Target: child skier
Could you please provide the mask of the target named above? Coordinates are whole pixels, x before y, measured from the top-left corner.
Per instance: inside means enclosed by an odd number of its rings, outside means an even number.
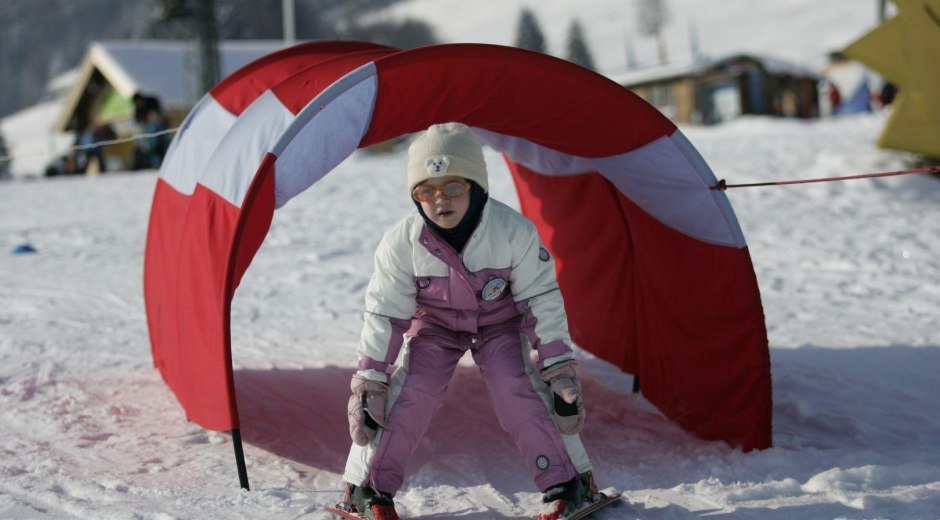
[[[601,497],[594,484],[589,461],[578,436],[584,420],[584,408],[561,294],[556,282],[554,260],[542,243],[533,224],[509,207],[488,197],[487,173],[481,147],[465,124],[449,123],[431,126],[408,149],[407,185],[417,209],[384,236],[375,253],[375,270],[367,290],[365,320],[357,350],[358,370],[352,379],[348,412],[353,445],[345,468],[346,495],[340,508],[374,519],[398,519],[392,498],[402,485],[406,466],[442,399],[459,359],[469,349],[484,378],[500,424],[513,438],[546,503],[540,518],[553,519],[576,510],[583,503]],[[402,349],[402,359],[390,380],[388,376]],[[529,349],[538,353],[538,371],[533,366]]]

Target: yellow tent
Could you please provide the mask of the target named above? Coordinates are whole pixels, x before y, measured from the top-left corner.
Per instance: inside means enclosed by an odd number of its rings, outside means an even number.
[[[878,141],[878,146],[914,152],[940,159],[940,0],[894,0],[899,10],[898,14],[850,45],[844,52],[847,56],[865,64],[899,87],[899,94],[894,103],[894,109]]]

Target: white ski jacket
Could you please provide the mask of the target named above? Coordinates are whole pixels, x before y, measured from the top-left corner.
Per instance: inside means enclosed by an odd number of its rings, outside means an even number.
[[[556,281],[555,262],[540,240],[534,224],[519,213],[490,197],[483,210],[480,222],[460,254],[427,227],[416,210],[384,235],[375,253],[375,269],[366,293],[364,323],[357,350],[360,373],[372,378],[384,378],[396,360],[405,335],[447,331],[465,336],[471,346],[480,335],[494,331],[512,331],[523,334],[538,353],[540,368],[573,357],[562,295]]]

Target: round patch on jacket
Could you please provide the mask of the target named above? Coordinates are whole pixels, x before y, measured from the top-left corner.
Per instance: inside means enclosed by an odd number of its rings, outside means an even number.
[[[419,289],[426,289],[430,284],[430,279],[425,277],[421,277],[416,279],[416,284]]]
[[[540,247],[539,252],[539,259],[542,261],[547,261],[550,259],[550,255],[548,251],[548,250],[543,247]]]
[[[550,462],[547,456],[543,455],[539,455],[536,460],[536,466],[541,470],[545,470],[549,468]]]
[[[493,301],[501,295],[507,286],[506,280],[499,278],[494,278],[487,283],[482,290],[481,294],[484,301]]]

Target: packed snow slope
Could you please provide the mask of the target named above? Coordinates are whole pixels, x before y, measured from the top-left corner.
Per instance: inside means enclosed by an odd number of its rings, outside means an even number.
[[[191,425],[151,364],[142,299],[142,260],[148,213],[156,176],[152,173],[0,183],[0,412],[0,518],[209,519],[323,519],[322,506],[340,499],[340,476],[348,444],[345,409],[372,255],[383,231],[413,207],[404,189],[404,154],[377,156],[360,153],[277,213],[268,238],[236,294],[232,318],[235,377],[252,492],[239,490],[230,437]],[[700,518],[940,518],[940,332],[940,181],[919,175],[885,179],[730,191],[730,197],[748,239],[763,297],[772,350],[775,448],[743,454],[720,442],[705,442],[682,431],[631,390],[632,377],[580,351],[588,420],[583,436],[602,485],[620,488],[648,519]],[[531,519],[540,499],[508,437],[499,429],[481,379],[468,356],[456,374],[443,407],[419,449],[397,502],[405,518]],[[908,156],[877,150],[871,145],[884,123],[884,115],[812,122],[746,118],[721,127],[685,129],[719,176],[735,183],[899,169],[910,165]],[[517,206],[511,182],[498,154],[487,152],[493,196]],[[38,253],[12,256],[14,246],[30,242]],[[616,509],[603,518],[621,518]]]

